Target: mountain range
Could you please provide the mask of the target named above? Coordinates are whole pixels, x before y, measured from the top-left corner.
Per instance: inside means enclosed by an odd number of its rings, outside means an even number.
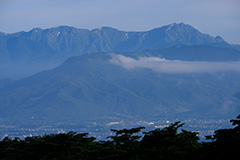
[[[0,33],[0,77],[0,126],[13,126],[29,128],[33,127],[68,125],[80,125],[89,122],[117,122],[124,120],[152,121],[162,119],[185,119],[189,118],[196,119],[226,119],[234,117],[240,110],[240,82],[240,51],[219,37],[213,37],[202,33],[190,26],[182,23],[178,24],[175,23],[145,32],[127,32],[105,27],[100,28],[89,31],[66,26],[43,30],[36,28],[28,32],[21,32],[13,34]],[[0,129],[1,133],[7,132]]]
[[[0,78],[20,78],[25,77],[37,72],[56,67],[62,63],[70,57],[95,52],[137,52],[147,50],[156,50],[175,46],[188,45],[207,45],[224,48],[238,48],[235,46],[231,45],[218,36],[217,37],[213,37],[207,34],[203,34],[191,26],[183,23],[175,23],[168,25],[148,31],[142,32],[132,32],[120,31],[116,29],[108,27],[103,27],[91,30],[73,28],[75,27],[62,26],[54,28],[45,29],[35,28],[28,32],[21,32],[10,34],[0,33]]]

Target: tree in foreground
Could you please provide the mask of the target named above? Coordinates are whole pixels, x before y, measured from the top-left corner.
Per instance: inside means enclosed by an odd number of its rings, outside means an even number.
[[[192,159],[193,154],[196,153],[200,146],[200,143],[198,143],[199,138],[198,137],[196,132],[192,132],[188,131],[182,129],[181,132],[178,132],[178,129],[184,125],[184,124],[179,121],[174,123],[169,126],[162,129],[156,129],[152,131],[143,133],[145,134],[141,142],[141,159],[169,159],[167,160],[176,159]]]
[[[169,125],[169,126],[162,129],[157,129],[147,132],[143,132],[143,138],[140,133],[144,127],[139,127],[130,129],[112,130],[115,134],[114,136],[109,136],[107,141],[98,141],[93,137],[88,137],[87,133],[78,134],[74,132],[55,134],[40,136],[28,137],[23,140],[17,138],[11,139],[7,137],[0,141],[0,159],[3,160],[80,160],[129,160],[182,160],[180,159],[189,160],[193,160],[212,159],[216,160],[225,159],[239,159],[240,129],[240,114],[237,119],[229,121],[236,127],[229,129],[222,129],[215,131],[214,135],[205,137],[211,140],[210,142],[200,142],[196,132],[187,131],[183,129],[179,130],[184,124],[179,121]]]
[[[206,140],[207,139],[213,140],[213,142],[208,144],[208,148],[209,152],[208,153],[209,157],[212,157],[212,159],[239,159],[240,155],[239,156],[240,146],[240,114],[235,118],[237,119],[233,119],[230,121],[234,127],[235,128],[227,129],[220,129],[214,132],[214,135],[210,136],[206,136]]]

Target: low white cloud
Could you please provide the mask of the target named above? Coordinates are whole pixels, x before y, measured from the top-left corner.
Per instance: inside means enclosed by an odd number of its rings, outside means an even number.
[[[240,61],[230,62],[216,62],[196,61],[186,61],[172,60],[168,60],[163,58],[155,57],[141,57],[137,59],[118,54],[111,53],[111,59],[108,61],[113,64],[118,65],[126,69],[131,70],[141,68],[146,69],[150,69],[157,72],[166,73],[211,73],[216,72],[229,71],[240,72]]]

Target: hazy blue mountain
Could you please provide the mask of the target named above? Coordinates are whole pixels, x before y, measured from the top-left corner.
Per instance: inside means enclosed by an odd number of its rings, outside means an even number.
[[[238,92],[233,95],[233,96],[239,99],[240,99],[240,92]]]
[[[116,119],[131,119],[152,120],[166,117],[170,118],[177,117],[191,118],[203,117],[212,119],[217,118],[230,118],[239,112],[239,99],[233,96],[240,88],[239,80],[240,74],[233,72],[207,73],[175,74],[160,73],[142,68],[129,70],[117,65],[111,63],[111,54],[103,53],[99,54],[88,54],[71,58],[57,68],[39,73],[30,77],[11,82],[2,82],[0,90],[0,119],[2,124],[11,124],[24,126],[33,125],[48,125],[68,123],[69,124],[81,124],[87,121],[93,120]],[[135,57],[130,52],[127,56]],[[149,53],[142,53],[144,55],[149,56]]]
[[[218,62],[235,61],[239,61],[240,59],[240,51],[235,49],[229,48],[221,48],[212,46],[200,45],[184,45],[182,46],[175,46],[170,48],[157,50],[155,51],[147,51],[149,52],[151,56],[159,56],[159,55],[163,58],[170,60],[174,60],[193,61],[207,61]]]
[[[0,78],[10,78],[8,77],[17,78],[22,77],[40,71],[53,68],[59,65],[69,57],[88,53],[99,52],[107,52],[111,51],[116,52],[132,52],[141,51],[149,49],[153,50],[157,49],[166,48],[178,45],[208,45],[218,47],[233,47],[218,36],[214,37],[200,32],[191,26],[182,23],[178,24],[175,23],[148,31],[142,32],[132,32],[120,31],[116,29],[108,27],[103,27],[91,30],[73,28],[75,27],[62,26],[54,28],[44,29],[36,28],[28,32],[21,32],[10,34],[0,34],[0,72],[1,70]]]

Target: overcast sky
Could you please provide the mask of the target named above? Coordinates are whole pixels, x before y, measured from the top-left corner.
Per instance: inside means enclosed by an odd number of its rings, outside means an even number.
[[[236,43],[240,44],[240,0],[0,0],[0,32],[11,33],[21,31],[28,31],[35,27],[48,28],[63,25],[73,26],[79,28],[91,29],[106,26],[113,27],[120,30],[131,31],[144,31],[159,27],[176,22],[182,22],[191,25],[199,30],[200,32],[207,33],[213,36],[220,36],[230,43]]]

